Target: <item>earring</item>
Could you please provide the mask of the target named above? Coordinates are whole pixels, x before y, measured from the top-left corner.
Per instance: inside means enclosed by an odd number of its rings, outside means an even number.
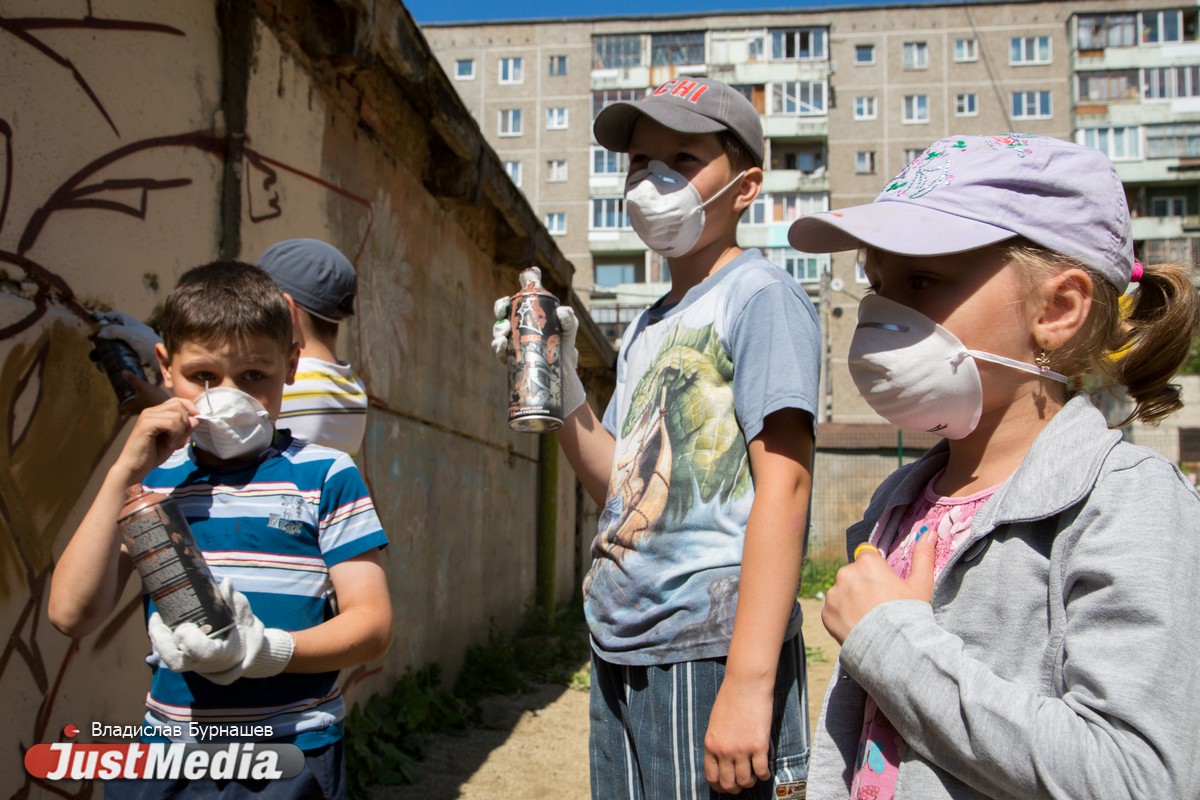
[[[1042,348],[1039,353],[1035,358],[1035,365],[1044,373],[1050,372],[1050,359],[1045,348]]]

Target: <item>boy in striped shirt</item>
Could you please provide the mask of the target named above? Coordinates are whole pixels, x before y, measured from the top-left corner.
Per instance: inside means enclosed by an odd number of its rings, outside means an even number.
[[[262,269],[237,262],[219,262],[189,270],[165,302],[162,342],[156,349],[165,385],[175,396],[141,413],[125,445],[56,566],[52,580],[48,618],[61,632],[76,638],[98,629],[115,610],[133,566],[116,525],[127,487],[136,484],[176,499],[238,620],[237,629],[220,639],[208,639],[191,623],[169,629],[143,594],[151,644],[151,687],[147,697],[146,729],[200,731],[205,741],[237,741],[239,735],[210,737],[205,732],[258,731],[253,740],[296,744],[305,754],[304,771],[284,781],[109,781],[106,797],[344,797],[346,792],[341,740],[345,708],[337,682],[339,670],[382,657],[391,639],[391,605],[379,551],[387,543],[363,480],[347,453],[298,441],[269,423],[279,414],[285,384],[292,383],[298,360],[289,307],[278,287]]]

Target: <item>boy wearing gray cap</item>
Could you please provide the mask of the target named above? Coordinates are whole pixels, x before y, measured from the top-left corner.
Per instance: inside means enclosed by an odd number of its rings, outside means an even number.
[[[631,158],[624,200],[633,228],[648,247],[668,259],[672,288],[632,323],[622,340],[616,389],[602,421],[584,401],[570,408],[558,439],[579,478],[603,511],[584,588],[585,608],[594,646],[591,688],[591,777],[593,798],[710,797],[710,790],[750,798],[801,797],[807,770],[808,734],[805,667],[797,593],[807,527],[820,342],[814,308],[796,282],[756,251],[736,245],[737,220],[762,190],[763,136],[758,112],[742,94],[715,79],[683,78],[659,86],[640,101],[611,104],[597,116],[593,129],[600,144]],[[577,377],[565,375],[563,398],[584,396],[565,385]]]
[[[294,384],[286,388],[278,421],[280,427],[289,429],[296,438],[356,455],[364,438],[368,402],[365,387],[350,364],[337,358],[336,350],[339,322],[352,314],[356,290],[356,273],[349,260],[336,248],[316,239],[300,238],[281,241],[266,248],[257,264],[268,273],[282,289],[292,309],[294,333],[302,349]]]

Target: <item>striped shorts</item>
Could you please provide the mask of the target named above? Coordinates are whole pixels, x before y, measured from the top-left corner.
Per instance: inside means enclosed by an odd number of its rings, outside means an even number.
[[[725,658],[652,666],[626,666],[606,662],[593,650],[590,698],[590,763],[592,800],[714,800],[733,796],[711,791],[704,774],[704,741],[710,712],[725,673]],[[760,782],[737,795],[738,800],[804,799],[809,755],[809,724],[804,649],[800,634],[783,644],[776,680],[774,714],[769,755],[773,780]]]

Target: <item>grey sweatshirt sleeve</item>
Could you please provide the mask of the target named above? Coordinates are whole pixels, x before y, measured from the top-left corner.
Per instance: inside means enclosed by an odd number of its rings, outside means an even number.
[[[1003,679],[961,638],[940,625],[930,604],[899,600],[876,607],[851,631],[839,656],[844,669],[868,691],[919,757],[985,794],[1004,797],[1103,798],[1198,797],[1200,786],[1195,748],[1200,738],[1200,639],[1195,632],[1200,613],[1200,502],[1168,462],[1149,459],[1106,475],[1082,505],[1063,514],[1053,543],[1037,542],[1052,549],[1049,585],[994,586],[995,593],[1047,591],[1049,619],[1031,619],[1029,624],[1061,631],[1044,656],[1053,663],[1047,685],[1035,686]],[[966,617],[973,642],[986,641],[989,619]],[[956,624],[964,624],[962,606],[955,609]]]

